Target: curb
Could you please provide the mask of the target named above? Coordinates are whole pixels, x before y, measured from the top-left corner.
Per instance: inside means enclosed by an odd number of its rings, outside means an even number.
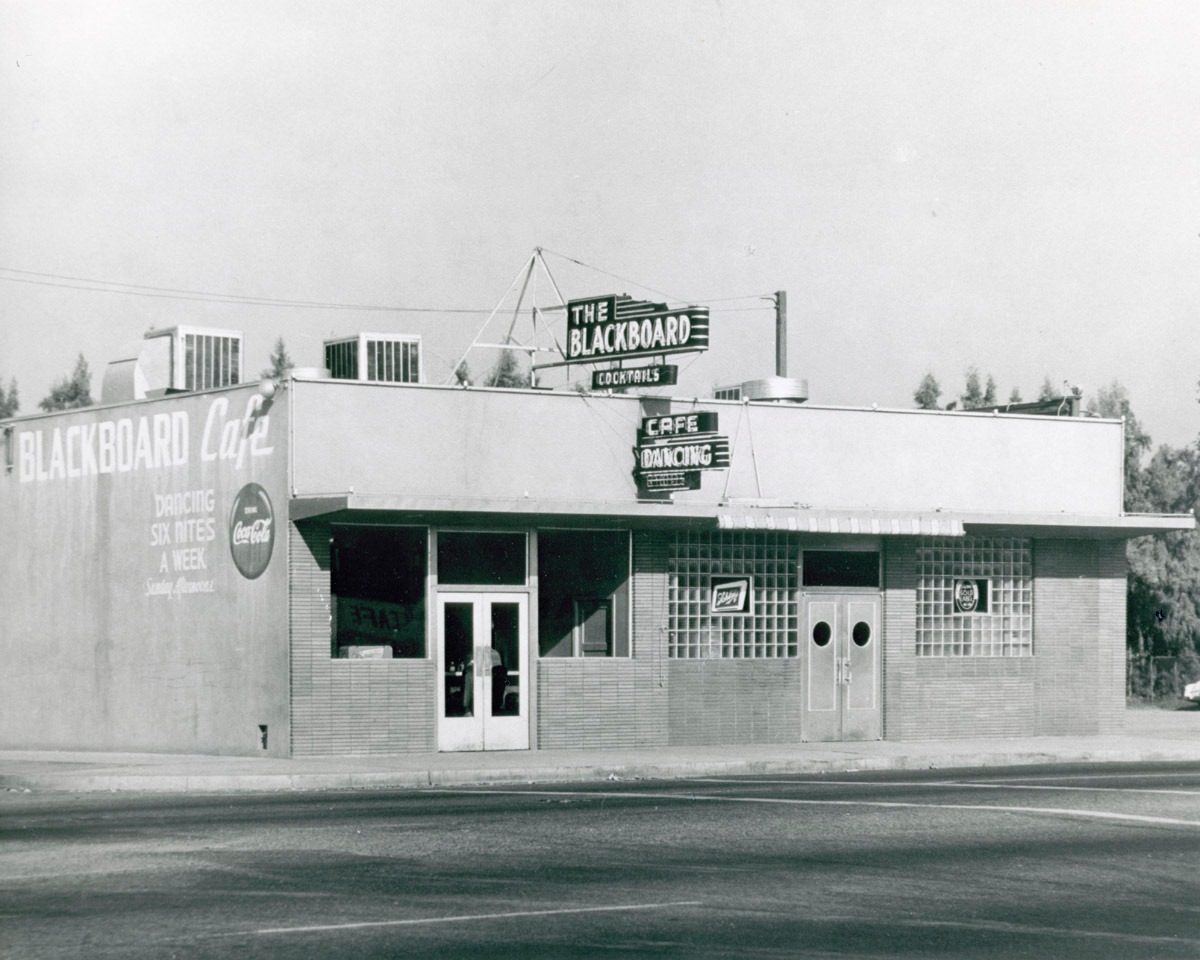
[[[261,774],[73,773],[40,772],[0,774],[0,790],[83,793],[123,792],[194,794],[342,791],[380,789],[411,789],[508,784],[591,782],[610,780],[667,780],[714,776],[816,775],[872,771],[952,769],[991,767],[1046,766],[1055,764],[1184,762],[1200,760],[1196,748],[1184,747],[1177,749],[1085,749],[1070,751],[1027,750],[990,754],[940,754],[761,760],[725,760],[538,767],[436,769],[431,768],[373,772],[317,772]]]

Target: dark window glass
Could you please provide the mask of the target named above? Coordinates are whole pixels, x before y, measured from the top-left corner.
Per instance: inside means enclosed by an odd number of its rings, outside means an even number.
[[[871,629],[869,624],[864,621],[860,621],[854,625],[852,632],[852,638],[854,643],[860,647],[864,647],[869,643],[871,635]]]
[[[585,598],[575,600],[575,618],[576,628],[579,632],[580,647],[579,652],[581,656],[612,656],[611,617],[611,600],[607,598]]]
[[[818,647],[824,647],[830,643],[832,634],[831,629],[828,623],[824,621],[820,621],[814,626],[812,635],[814,644]]]
[[[344,657],[421,658],[426,656],[425,635],[425,602],[427,555],[427,534],[425,528],[403,528],[334,526],[333,531],[332,558],[332,591],[334,595],[334,655]]]
[[[490,688],[493,716],[517,716],[520,711],[520,688],[521,662],[519,605],[514,603],[495,603],[491,603],[491,646],[493,651]]]
[[[545,657],[597,656],[629,656],[628,598],[629,582],[629,535],[628,531],[545,530],[538,533],[539,625],[539,653]]]
[[[440,585],[524,585],[526,581],[526,536],[521,533],[442,532],[438,534],[437,574]]]
[[[803,586],[828,587],[879,587],[879,553],[874,551],[805,550],[802,559]]]
[[[445,603],[442,628],[446,662],[444,712],[447,717],[474,716],[473,677],[474,605],[470,603]]]

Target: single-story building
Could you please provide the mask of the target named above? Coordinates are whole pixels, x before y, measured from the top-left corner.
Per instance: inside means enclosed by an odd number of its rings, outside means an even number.
[[[1130,515],[1123,511],[1123,423],[1090,417],[825,407],[776,399],[710,399],[422,384],[415,338],[330,347],[325,368],[296,371],[283,382],[237,383],[239,341],[176,329],[172,342],[110,368],[113,403],[2,422],[0,581],[0,746],[290,756],[1084,734],[1118,732],[1124,714],[1126,539],[1195,525],[1193,517]],[[165,388],[146,389],[157,368]]]

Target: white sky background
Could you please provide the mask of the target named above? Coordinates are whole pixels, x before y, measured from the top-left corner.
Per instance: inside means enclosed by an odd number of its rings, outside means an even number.
[[[920,377],[933,370],[949,399],[959,394],[969,364],[1033,400],[1045,375],[1094,389],[1118,378],[1156,443],[1189,444],[1200,432],[1200,3],[1130,3],[556,2],[47,2],[0,4],[0,269],[0,381],[16,376],[26,414],[84,352],[98,397],[105,363],[149,328],[196,322],[244,330],[247,378],[258,374],[280,334],[298,365],[319,365],[323,337],[366,329],[423,333],[433,381],[441,381],[484,317],[297,309],[148,298],[25,283],[17,270],[237,295],[339,303],[492,309],[537,245],[626,277],[619,281],[546,255],[565,297],[619,293],[692,302],[787,290],[790,310],[789,374],[807,378],[813,403],[909,407]],[[686,368],[683,393],[774,372],[773,315],[765,300],[713,304],[712,351]],[[536,301],[551,304],[554,291],[540,278]],[[469,358],[477,377],[494,357]],[[485,339],[503,337],[508,312]]]

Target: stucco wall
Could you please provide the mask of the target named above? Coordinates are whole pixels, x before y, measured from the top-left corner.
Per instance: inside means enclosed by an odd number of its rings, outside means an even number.
[[[18,420],[13,425],[14,463],[0,478],[0,527],[7,543],[0,555],[0,742],[3,746],[285,755],[288,738],[286,599],[286,491],[287,398],[261,408],[253,387]],[[245,499],[241,520],[261,522],[252,542],[232,546],[235,502],[249,484],[261,485],[271,505]],[[239,571],[235,557],[265,556],[265,536],[271,543],[268,565],[253,578]],[[259,725],[267,726],[268,748],[262,749]]]
[[[1120,423],[1093,419],[999,416],[982,414],[834,409],[797,405],[739,404],[704,400],[672,403],[676,411],[713,410],[733,450],[730,470],[705,470],[702,490],[674,494],[677,504],[743,497],[760,497],[827,508],[1117,515],[1121,510],[1122,440]],[[633,447],[643,411],[637,398],[522,391],[363,384],[334,381],[296,381],[292,386],[296,408],[294,483],[299,495],[347,494],[441,498],[467,503],[485,498],[507,499],[548,511],[577,509],[572,502],[631,502],[635,497]]]

